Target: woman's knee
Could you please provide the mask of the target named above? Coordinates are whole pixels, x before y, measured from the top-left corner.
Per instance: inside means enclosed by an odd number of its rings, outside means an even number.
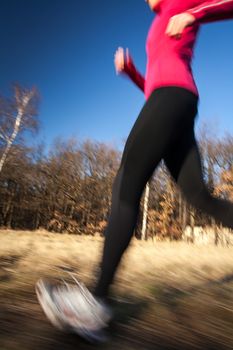
[[[213,198],[209,191],[206,187],[202,187],[197,191],[186,191],[185,190],[184,195],[188,202],[194,206],[195,207],[201,209],[205,209],[209,204],[212,200]]]
[[[131,205],[137,205],[139,200],[140,200],[140,195],[142,191],[141,188],[143,188],[143,182],[138,175],[138,173],[135,167],[130,167],[128,163],[128,165],[123,163],[120,167],[115,178],[113,186],[113,194],[114,198],[116,198],[121,201]]]

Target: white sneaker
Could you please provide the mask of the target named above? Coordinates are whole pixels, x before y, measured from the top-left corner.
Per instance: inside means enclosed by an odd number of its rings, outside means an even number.
[[[105,330],[107,328],[108,324],[112,317],[112,312],[108,306],[104,302],[97,300],[83,284],[79,282],[73,277],[76,283],[77,284],[69,284],[65,283],[60,285],[54,285],[41,279],[37,282],[35,288],[38,299],[45,314],[54,326],[63,331],[70,331],[76,333],[90,342],[104,342],[108,340]]]

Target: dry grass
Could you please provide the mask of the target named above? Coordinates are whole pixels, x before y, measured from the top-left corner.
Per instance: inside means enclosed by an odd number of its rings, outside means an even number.
[[[233,247],[227,248],[211,246],[195,246],[182,243],[164,243],[142,242],[134,240],[124,257],[111,292],[115,318],[110,330],[112,338],[109,343],[98,348],[127,350],[138,349],[233,349]],[[64,277],[69,279],[66,268],[75,271],[81,280],[91,287],[94,282],[103,242],[103,238],[53,234],[44,232],[0,231],[1,246],[0,251],[0,350],[14,350],[85,349],[93,348],[93,346],[86,344],[74,335],[65,335],[53,328],[45,318],[37,302],[34,290],[35,281],[41,276],[53,278]]]

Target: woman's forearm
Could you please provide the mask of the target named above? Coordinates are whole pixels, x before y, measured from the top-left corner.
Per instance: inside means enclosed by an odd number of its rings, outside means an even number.
[[[124,67],[124,73],[128,75],[131,80],[144,92],[145,83],[145,79],[143,75],[137,70],[133,64],[129,64]]]
[[[198,22],[203,23],[211,22],[220,20],[229,19],[233,18],[233,0],[213,0],[211,1],[206,1],[195,7],[187,11],[189,13],[193,15]]]

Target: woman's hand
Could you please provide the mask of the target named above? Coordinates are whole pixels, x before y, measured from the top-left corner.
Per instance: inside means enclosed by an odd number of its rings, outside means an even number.
[[[115,52],[114,61],[116,72],[117,74],[121,74],[123,73],[127,76],[144,92],[145,86],[145,78],[141,74],[136,68],[132,59],[129,52],[128,48],[124,51],[123,47],[119,47]]]
[[[189,13],[187,12],[185,12],[171,17],[169,21],[166,29],[166,33],[168,36],[175,37],[179,39],[181,36],[184,29],[188,26],[192,25],[195,21],[195,17]]]
[[[128,67],[134,64],[133,63],[131,56],[130,56],[128,48],[127,48],[125,52],[124,49],[121,47],[119,47],[116,51],[114,57],[114,62],[117,75],[118,74],[122,73],[126,73]]]

